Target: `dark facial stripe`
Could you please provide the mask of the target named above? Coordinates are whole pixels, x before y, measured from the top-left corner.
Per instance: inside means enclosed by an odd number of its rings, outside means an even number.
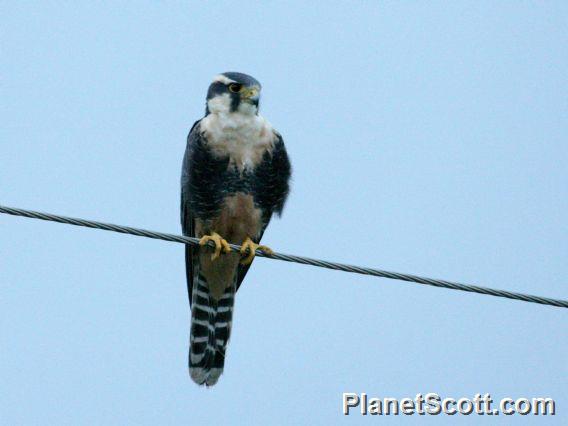
[[[220,82],[213,82],[209,87],[207,95],[207,100],[209,100],[219,95],[221,95],[228,92],[226,85]]]
[[[231,97],[231,105],[230,109],[232,113],[233,112],[237,111],[241,101],[241,98],[239,93],[230,93]]]

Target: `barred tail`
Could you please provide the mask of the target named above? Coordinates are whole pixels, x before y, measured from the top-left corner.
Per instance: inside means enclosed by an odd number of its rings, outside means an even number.
[[[192,301],[190,341],[189,363],[190,377],[199,385],[205,384],[215,357],[215,333],[214,322],[215,312],[205,278],[198,271],[194,271],[195,275],[198,279],[194,279],[193,288],[191,297]]]
[[[235,283],[227,287],[221,298],[217,301],[210,295],[205,277],[198,271],[194,271],[195,277],[192,294],[192,310],[189,361],[190,376],[197,384],[211,386],[217,382],[223,371],[226,349],[230,335],[234,302]]]
[[[215,345],[216,343],[215,357],[207,381],[207,385],[212,385],[216,383],[223,371],[225,359],[226,350],[230,336],[234,304],[235,290],[235,282],[232,285],[227,287],[223,295],[218,301],[216,313],[214,321],[215,333]]]

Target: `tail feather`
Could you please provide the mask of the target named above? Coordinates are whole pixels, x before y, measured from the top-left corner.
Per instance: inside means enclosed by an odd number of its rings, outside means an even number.
[[[200,273],[199,268],[194,268],[194,282],[192,294],[192,310],[189,361],[190,376],[197,384],[211,386],[217,382],[223,371],[226,349],[230,335],[236,281],[226,288],[224,293],[220,299],[216,300],[210,295],[205,277]]]
[[[225,355],[231,331],[236,281],[232,286],[227,287],[223,295],[217,303],[217,308],[214,321],[215,333],[215,342],[216,346],[215,357],[206,383],[209,387],[217,382],[224,369]]]
[[[195,270],[198,279],[194,281],[192,300],[190,341],[189,366],[191,378],[198,384],[205,384],[207,379],[209,369],[215,357],[215,329],[213,325],[215,314],[215,310],[211,305],[205,278]]]

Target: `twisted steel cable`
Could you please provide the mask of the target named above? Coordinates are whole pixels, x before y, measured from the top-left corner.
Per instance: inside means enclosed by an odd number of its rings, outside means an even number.
[[[568,301],[495,289],[484,287],[428,278],[412,275],[356,266],[292,255],[277,253],[269,255],[258,250],[255,255],[268,258],[342,271],[411,282],[438,287],[500,297],[545,305],[568,308]],[[0,213],[37,219],[121,233],[185,244],[196,245],[200,242],[198,238],[177,235],[94,221],[68,217],[4,206],[0,205]],[[233,244],[229,244],[233,251],[239,251],[241,246]],[[214,242],[208,242],[210,246],[214,247]]]

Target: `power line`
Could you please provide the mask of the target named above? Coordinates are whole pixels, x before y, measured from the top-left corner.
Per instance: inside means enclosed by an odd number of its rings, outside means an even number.
[[[564,308],[568,308],[568,301],[537,296],[478,286],[428,278],[412,275],[349,265],[292,255],[277,253],[270,255],[266,254],[259,250],[257,256],[342,271],[392,279],[445,288],[481,294]],[[9,207],[0,205],[0,213],[37,219],[121,233],[185,244],[197,245],[200,240],[197,238],[177,235],[88,220],[68,217]],[[229,244],[233,251],[239,251],[241,246],[233,244]],[[209,242],[209,246],[214,246],[214,242]]]

